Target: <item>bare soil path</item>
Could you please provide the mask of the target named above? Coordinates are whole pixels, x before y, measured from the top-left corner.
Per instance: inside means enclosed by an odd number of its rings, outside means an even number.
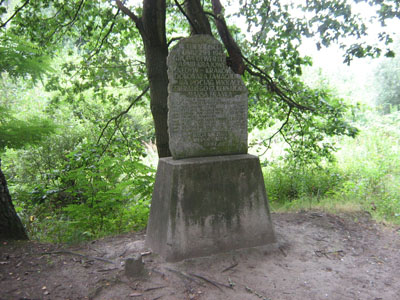
[[[0,299],[145,299],[150,300],[163,299],[239,299],[303,300],[323,299],[400,300],[400,229],[374,223],[365,213],[333,215],[314,211],[315,212],[281,213],[272,215],[278,241],[277,245],[238,250],[202,258],[190,259],[177,263],[166,263],[154,254],[147,255],[142,233],[107,238],[72,247],[42,244],[34,242],[2,242],[0,246]],[[146,275],[136,279],[125,276],[124,268],[125,260],[139,253],[143,254]]]

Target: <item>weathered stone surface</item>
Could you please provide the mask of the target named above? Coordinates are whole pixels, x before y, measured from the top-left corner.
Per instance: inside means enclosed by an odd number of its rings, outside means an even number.
[[[140,277],[144,275],[145,273],[144,265],[142,257],[140,254],[136,254],[133,258],[130,258],[126,259],[125,264],[125,272],[126,276],[131,277]]]
[[[245,154],[175,160],[171,158],[163,158],[159,160],[150,216],[147,229],[146,245],[169,261],[175,261],[190,257],[204,256],[234,249],[250,247],[271,243],[275,241],[262,174],[258,158],[254,156]]]
[[[169,113],[168,120],[171,153],[174,159],[219,155],[240,154],[247,154],[247,90],[240,76],[234,73],[226,64],[226,58],[221,44],[210,35],[195,35],[182,40],[172,49],[168,58],[169,95],[168,102]]]

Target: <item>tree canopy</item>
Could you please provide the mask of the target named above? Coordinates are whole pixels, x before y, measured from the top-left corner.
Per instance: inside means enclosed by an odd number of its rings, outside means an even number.
[[[197,33],[212,34],[222,42],[226,48],[228,65],[237,73],[242,75],[249,90],[249,128],[277,128],[275,133],[256,142],[268,147],[273,139],[281,139],[286,142],[289,157],[301,157],[303,161],[314,161],[322,157],[329,157],[335,145],[325,139],[330,136],[343,135],[354,136],[358,130],[345,121],[347,105],[327,90],[309,88],[301,79],[302,68],[312,63],[310,57],[300,55],[299,48],[303,39],[309,37],[316,38],[316,47],[326,47],[333,43],[339,43],[344,52],[344,62],[349,63],[355,58],[385,55],[391,57],[395,53],[389,48],[393,38],[383,29],[377,37],[381,44],[369,44],[362,39],[368,34],[368,25],[365,19],[352,11],[355,3],[366,3],[375,11],[374,18],[384,25],[388,19],[400,17],[400,4],[394,0],[357,0],[353,2],[342,0],[319,1],[311,0],[298,3],[294,1],[271,1],[239,0],[239,9],[234,16],[225,15],[223,6],[231,6],[232,2],[188,0],[184,2],[160,0],[144,0],[141,5],[129,2],[72,0],[64,1],[40,1],[36,0],[8,1],[2,0],[1,6],[0,38],[2,42],[17,36],[34,48],[38,47],[48,57],[54,57],[61,52],[69,54],[70,58],[60,64],[60,70],[67,76],[62,78],[56,72],[50,75],[46,82],[46,89],[58,92],[53,99],[55,105],[60,102],[77,103],[85,98],[80,96],[89,90],[101,101],[117,104],[123,101],[137,102],[149,86],[150,94],[150,104],[154,120],[156,140],[159,156],[169,156],[167,125],[167,86],[166,59],[169,50],[180,38]],[[247,25],[247,33],[236,25],[234,17],[244,18]],[[109,87],[130,88],[130,92],[110,93]]]
[[[45,73],[51,70],[49,57],[43,55],[39,47],[27,41],[20,37],[7,33],[0,35],[0,69],[2,77],[13,78],[13,79],[30,77],[34,82],[42,78]],[[55,131],[55,126],[51,121],[37,116],[32,116],[24,120],[16,117],[15,107],[6,94],[0,95],[0,153],[4,151],[6,147],[11,148],[21,148],[28,144],[33,144],[39,142],[43,137]]]

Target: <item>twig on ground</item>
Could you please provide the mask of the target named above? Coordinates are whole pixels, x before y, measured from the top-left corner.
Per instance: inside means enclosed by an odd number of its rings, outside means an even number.
[[[279,246],[278,249],[280,250],[284,257],[287,257],[287,255],[282,246]]]
[[[100,269],[95,272],[106,272],[118,269],[119,268],[114,267],[116,268],[102,269]]]
[[[187,279],[188,279],[193,282],[198,283],[198,281],[191,276],[187,274],[184,272],[169,268],[167,268],[165,269],[171,272],[179,275]]]
[[[110,260],[105,259],[103,258],[90,256],[78,253],[65,250],[60,250],[62,251],[44,252],[40,254],[44,255],[61,254],[66,254],[78,256],[83,257],[88,259],[97,260],[109,263],[114,264],[114,262]]]
[[[322,241],[327,242],[327,238],[329,237],[326,236],[322,236],[324,237],[313,237],[313,239],[319,242],[321,242]]]
[[[190,273],[190,275],[201,279],[215,286],[221,290],[220,286],[232,289],[232,286],[221,283],[207,278],[201,275],[196,274],[192,273]]]
[[[154,290],[161,289],[166,287],[168,286],[159,286],[157,287],[151,287],[144,290],[144,292],[153,291]]]
[[[235,263],[228,267],[223,270],[222,269],[222,273],[223,273],[236,267],[238,264],[236,261]]]
[[[160,276],[164,279],[166,276],[164,273],[154,268],[153,267],[152,271],[160,275],[162,275]]]
[[[330,259],[329,254],[332,254],[336,256],[343,257],[344,255],[344,251],[342,250],[332,251],[316,250],[313,252],[319,257],[325,256],[326,258]]]

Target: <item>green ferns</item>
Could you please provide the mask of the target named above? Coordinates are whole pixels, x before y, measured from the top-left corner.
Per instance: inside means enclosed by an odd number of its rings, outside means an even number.
[[[43,74],[52,71],[50,64],[51,60],[50,57],[45,55],[41,48],[23,38],[14,35],[1,29],[0,34],[0,73],[6,72],[13,77],[26,77],[29,75],[33,80],[42,79]]]
[[[0,105],[0,153],[4,151],[7,148],[21,148],[28,144],[34,144],[39,142],[43,137],[55,132],[56,126],[50,120],[37,117],[31,117],[25,121],[17,118],[13,115],[12,110]]]

